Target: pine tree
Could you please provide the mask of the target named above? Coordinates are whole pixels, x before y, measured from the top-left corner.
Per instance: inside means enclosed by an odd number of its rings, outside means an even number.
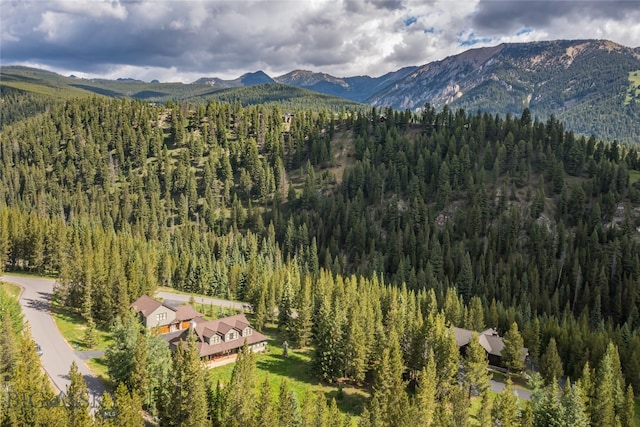
[[[343,427],[343,416],[339,409],[335,398],[332,398],[329,405],[327,419],[328,420],[327,427]]]
[[[405,371],[399,344],[399,340],[394,328],[388,335],[389,338],[388,345],[383,351],[381,361],[375,372],[374,383],[374,394],[379,401],[381,411],[385,424],[391,426],[402,426],[406,421],[407,411],[409,407],[407,394],[402,376]]]
[[[117,417],[115,404],[112,397],[110,393],[106,392],[100,397],[99,406],[95,414],[95,423],[96,427],[117,427],[116,418]]]
[[[157,336],[144,334],[146,346],[146,359],[145,366],[146,374],[145,388],[140,387],[143,406],[154,416],[158,416],[158,408],[161,402],[167,400],[168,390],[164,386],[169,377],[171,368],[171,353],[165,341],[161,336]]]
[[[112,330],[113,344],[109,346],[105,352],[106,365],[107,365],[109,376],[116,385],[123,381],[130,390],[132,388],[131,379],[131,374],[134,368],[136,346],[140,329],[140,325],[134,316],[130,316],[123,320],[117,317]]]
[[[522,350],[523,346],[523,339],[519,332],[517,324],[514,321],[511,325],[509,330],[505,334],[503,338],[504,346],[501,353],[502,360],[505,367],[512,372],[521,372],[524,368],[524,355]]]
[[[129,383],[131,387],[131,392],[141,397],[147,397],[146,399],[142,399],[143,401],[150,400],[147,396],[149,389],[149,375],[147,369],[148,354],[147,353],[147,342],[145,334],[139,332],[137,336],[133,357],[133,365],[131,370]]]
[[[583,399],[583,403],[587,419],[591,419],[591,412],[592,402],[594,394],[594,385],[592,377],[592,372],[588,360],[583,367],[582,374],[581,378],[577,382],[582,392]]]
[[[97,344],[97,336],[96,325],[92,317],[87,321],[87,324],[83,340],[86,347],[90,349],[95,347]]]
[[[93,420],[89,412],[89,395],[87,390],[87,386],[74,360],[71,365],[69,373],[70,383],[67,387],[65,396],[63,400],[67,415],[69,426],[86,427],[93,425]]]
[[[194,334],[190,334],[187,343],[180,342],[173,353],[172,358],[172,373],[169,382],[169,403],[161,417],[163,424],[174,426],[190,426],[195,427],[204,424],[207,417],[207,399],[204,378],[204,373],[196,347]]]
[[[448,386],[454,383],[459,367],[459,351],[453,330],[446,327],[445,318],[442,313],[438,313],[435,317],[428,316],[426,327],[429,331],[427,335],[427,343],[428,351],[433,354],[436,363],[439,388],[446,390]]]
[[[317,373],[323,380],[332,381],[341,376],[341,369],[343,365],[342,348],[342,330],[337,318],[335,309],[332,311],[328,296],[320,296],[320,300],[319,307],[315,316],[316,328],[313,337],[315,350],[313,356],[313,361],[314,367]]]
[[[277,411],[277,425],[281,427],[302,427],[302,421],[299,404],[294,391],[289,389],[286,379],[281,382],[278,400]]]
[[[298,299],[298,316],[293,320],[294,328],[294,339],[298,348],[303,348],[308,346],[311,342],[313,321],[312,316],[311,285],[311,278],[307,276],[302,282],[302,287]]]
[[[462,296],[464,302],[468,303],[470,299],[473,292],[473,282],[474,280],[470,257],[468,251],[464,256],[461,268],[456,280],[456,284],[459,295]]]
[[[566,426],[577,427],[589,427],[589,416],[587,415],[584,403],[584,395],[580,386],[580,383],[576,383],[572,385],[567,381],[566,391],[563,397],[562,403],[564,407],[565,420]]]
[[[620,415],[621,427],[632,427],[635,423],[635,400],[632,385],[628,385],[621,411]]]
[[[226,393],[219,379],[214,388],[210,382],[207,382],[207,395],[208,417],[214,427],[223,426],[227,416]]]
[[[613,343],[610,342],[598,368],[594,389],[594,399],[590,408],[591,412],[591,424],[596,427],[614,426],[619,421],[616,410],[622,396],[621,378],[617,348]]]
[[[540,372],[547,384],[549,384],[553,381],[560,380],[564,373],[561,359],[558,353],[555,338],[552,337],[550,340],[546,350],[542,356],[540,362]]]
[[[469,384],[469,395],[471,395],[472,388],[473,389],[477,390],[478,394],[483,395],[490,387],[491,376],[488,370],[488,363],[485,349],[481,346],[478,338],[478,334],[474,332],[467,348],[464,360],[465,373],[465,377]]]
[[[346,330],[345,343],[345,375],[359,384],[364,381],[367,368],[367,353],[366,336],[362,327],[359,322],[359,316],[353,313],[348,318],[348,322]]]
[[[484,313],[481,300],[478,296],[473,296],[470,300],[469,308],[469,312],[468,316],[466,320],[465,327],[470,330],[479,332],[484,330],[485,326]]]
[[[508,378],[505,385],[505,388],[497,395],[493,404],[493,419],[501,426],[518,426],[518,399],[515,394],[512,383],[510,378]]]
[[[561,427],[565,426],[565,410],[560,399],[560,390],[557,383],[553,382],[544,388],[541,398],[534,402],[533,413],[533,427]]]
[[[433,422],[436,402],[437,385],[437,375],[435,361],[432,353],[430,352],[425,366],[420,374],[416,393],[414,399],[414,403],[416,418],[426,427],[431,426]]]
[[[287,269],[286,278],[283,287],[282,293],[278,307],[278,326],[285,339],[290,339],[292,332],[294,329],[294,322],[292,317],[294,301],[294,292],[291,274]]]
[[[226,390],[227,393],[226,398],[228,425],[250,426],[254,425],[255,406],[256,404],[255,356],[245,342],[238,355],[232,374],[231,379]]]
[[[12,330],[17,335],[23,328],[23,316],[21,307],[18,301],[12,297],[2,288],[0,288],[0,314],[6,331]]]
[[[270,426],[276,424],[276,415],[273,409],[273,404],[270,385],[268,377],[266,375],[263,382],[261,385],[256,403],[255,414],[255,426]]]
[[[481,426],[488,426],[492,424],[492,418],[493,400],[490,395],[488,391],[486,391],[482,394],[481,399],[480,410],[478,414],[478,420]]]
[[[116,389],[115,396],[115,424],[121,427],[140,427],[144,425],[144,422],[142,414],[142,406],[141,399],[134,393],[129,392],[124,383],[120,383]]]
[[[49,407],[50,402],[55,401],[55,396],[51,388],[50,382],[42,370],[38,368],[40,364],[40,359],[35,350],[35,344],[31,337],[30,329],[26,328],[20,340],[18,355],[7,392],[18,400],[17,404],[8,405],[5,416],[9,426],[59,425],[63,426],[67,425],[66,412],[62,407]]]
[[[468,399],[466,387],[461,384],[457,384],[449,390],[446,396],[446,403],[451,409],[451,413],[454,426],[466,426],[468,422],[470,405],[468,403]]]

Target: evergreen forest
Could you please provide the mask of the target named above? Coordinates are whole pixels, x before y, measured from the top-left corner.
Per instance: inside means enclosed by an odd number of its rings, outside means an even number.
[[[16,96],[12,109],[18,116],[0,131],[0,266],[6,271],[26,271],[60,278],[55,295],[89,322],[113,326],[128,344],[127,360],[139,360],[117,375],[115,401],[102,399],[107,411],[115,405],[122,420],[84,418],[88,408],[51,415],[44,410],[22,415],[13,408],[0,408],[0,425],[28,419],[30,425],[141,425],[138,408],[143,407],[164,425],[405,426],[417,420],[426,425],[557,425],[634,426],[634,391],[640,391],[640,163],[637,147],[575,135],[553,116],[540,122],[526,108],[519,117],[425,107],[420,114],[386,109],[307,108],[220,100],[197,104],[170,102],[160,105],[137,100],[96,97],[74,98],[38,109],[38,114],[21,113],[31,101]],[[226,388],[205,382],[193,343],[165,357],[174,369],[152,372],[146,352],[159,351],[152,338],[129,325],[129,304],[143,294],[153,295],[158,286],[251,303],[253,325],[259,330],[274,322],[293,347],[313,347],[314,376],[326,384],[348,384],[370,390],[372,397],[355,421],[340,416],[333,400],[295,395],[286,384],[255,384],[255,355],[243,350]],[[484,352],[474,347],[462,359],[450,329],[454,326],[478,331],[495,327],[513,348],[528,347],[536,390],[530,402],[516,400],[509,380],[505,391],[489,402]],[[3,336],[1,373],[21,386],[44,387],[45,379],[21,368],[35,353],[27,331],[20,339],[20,315],[2,308],[6,324],[16,322],[15,333]],[[472,424],[467,404],[472,394],[482,405]],[[70,375],[82,396],[82,382],[72,365]],[[185,385],[181,399],[165,394]],[[280,387],[277,402],[271,400],[271,387]],[[521,371],[515,357],[509,370]]]

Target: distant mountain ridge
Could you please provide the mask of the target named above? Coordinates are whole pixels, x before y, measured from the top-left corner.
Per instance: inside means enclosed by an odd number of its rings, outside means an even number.
[[[250,102],[275,98],[269,91],[269,84],[283,84],[378,107],[418,111],[427,103],[437,108],[449,105],[451,109],[463,108],[468,111],[518,115],[527,107],[535,117],[545,119],[552,114],[574,132],[590,135],[603,139],[640,143],[640,47],[630,48],[605,40],[559,40],[527,43],[513,43],[474,49],[420,66],[405,67],[379,77],[363,76],[341,77],[305,70],[296,70],[273,78],[262,71],[247,73],[233,80],[226,80],[215,77],[203,77],[191,84],[173,83],[146,83],[129,79],[110,80],[98,79],[72,79],[40,70],[8,66],[0,67],[0,85],[33,92],[35,82],[42,82],[47,87],[34,89],[48,93],[62,90],[72,94],[67,88],[118,97],[126,96],[156,102],[171,100],[205,100],[217,91],[259,86],[263,94],[255,97],[252,91],[242,93]],[[278,96],[287,92],[277,88]],[[226,97],[234,95],[219,94]]]
[[[192,83],[193,84],[202,85],[206,85],[221,89],[250,86],[268,83],[274,83],[275,81],[265,73],[261,71],[250,73],[246,73],[236,79],[230,80],[225,80],[215,77],[203,77]]]
[[[296,70],[281,76],[275,77],[274,80],[280,83],[292,85],[352,100],[358,102],[364,102],[370,97],[376,93],[385,89],[397,81],[402,79],[418,68],[414,66],[400,69],[394,72],[391,72],[379,77],[361,76],[338,78],[325,73],[316,73],[311,71],[301,70]]]
[[[427,103],[437,108],[444,106],[491,113],[520,115],[524,108],[529,108],[534,116],[544,118],[553,114],[570,129],[583,134],[593,134],[601,138],[630,142],[640,142],[640,91],[631,79],[632,74],[640,72],[640,48],[630,48],[605,40],[559,40],[527,43],[512,43],[474,49],[420,66],[404,68],[376,78],[368,76],[340,77],[299,69],[272,79],[283,83],[384,108],[419,110]]]

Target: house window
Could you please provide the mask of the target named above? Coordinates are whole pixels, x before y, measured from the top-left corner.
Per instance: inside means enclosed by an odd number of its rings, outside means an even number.
[[[218,344],[220,341],[220,337],[217,335],[215,335],[210,338],[210,345]]]
[[[165,312],[163,313],[159,313],[156,315],[157,321],[167,320],[167,313]]]
[[[227,341],[229,341],[234,340],[238,338],[238,333],[236,331],[232,331],[227,334]]]
[[[248,336],[252,335],[252,328],[248,327],[246,328],[245,328],[243,332],[243,336]]]

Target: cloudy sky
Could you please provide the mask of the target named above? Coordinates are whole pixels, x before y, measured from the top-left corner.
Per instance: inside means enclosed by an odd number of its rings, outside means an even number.
[[[0,0],[0,63],[29,65],[83,77],[128,77],[150,80],[190,82],[202,76],[235,78],[244,73],[262,70],[275,77],[298,68],[325,72],[339,77],[365,74],[376,76],[410,65],[421,65],[472,48],[508,42],[560,39],[594,38],[608,39],[630,47],[640,47],[640,1],[606,1],[454,0],[438,1],[388,0],[265,0],[259,1],[237,0],[139,0],[135,1],[113,0]]]

